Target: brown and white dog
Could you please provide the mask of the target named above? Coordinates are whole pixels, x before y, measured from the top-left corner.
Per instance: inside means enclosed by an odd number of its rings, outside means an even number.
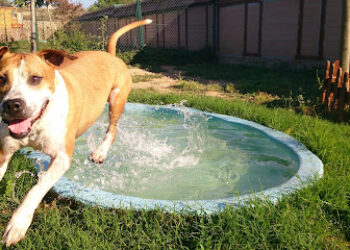
[[[37,184],[30,190],[14,213],[3,234],[2,241],[8,246],[15,244],[24,237],[33,217],[35,210],[45,195],[70,167],[76,138],[87,130],[101,114],[108,100],[109,106],[109,128],[101,144],[96,151],[90,154],[90,159],[98,164],[103,162],[110,146],[116,138],[117,123],[122,114],[132,83],[127,67],[123,61],[115,57],[116,42],[121,35],[134,28],[153,22],[147,19],[130,24],[120,29],[112,35],[108,43],[108,53],[100,51],[83,51],[71,55],[63,51],[53,50],[44,50],[37,53],[11,53],[7,47],[0,47],[0,108],[2,119],[0,126],[0,180],[2,179],[12,155],[21,148],[27,146],[43,151],[51,157],[51,162],[47,171],[40,173]]]

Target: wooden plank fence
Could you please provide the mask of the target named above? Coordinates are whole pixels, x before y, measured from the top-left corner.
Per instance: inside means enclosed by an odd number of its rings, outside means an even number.
[[[350,94],[349,73],[343,74],[343,70],[339,65],[339,59],[332,64],[328,60],[327,62],[325,76],[322,88],[322,104],[324,105],[326,113],[331,113],[335,114],[340,121],[344,121],[344,118],[349,108],[350,100]]]

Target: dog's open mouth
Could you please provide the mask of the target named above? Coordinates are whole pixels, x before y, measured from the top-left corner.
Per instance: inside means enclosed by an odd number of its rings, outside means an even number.
[[[39,119],[40,119],[47,106],[49,102],[48,99],[43,105],[38,115],[33,118],[17,119],[16,119],[9,121],[4,121],[8,124],[8,128],[11,136],[17,139],[23,138],[29,134],[34,123]]]

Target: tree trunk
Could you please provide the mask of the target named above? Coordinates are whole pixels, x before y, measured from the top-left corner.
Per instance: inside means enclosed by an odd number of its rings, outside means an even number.
[[[31,0],[31,50],[32,52],[36,52],[37,50],[36,36],[35,19],[35,0]]]
[[[343,6],[342,25],[342,29],[341,44],[340,49],[341,47],[340,56],[340,63],[344,73],[349,72],[350,62],[350,46],[349,41],[350,43],[350,0],[343,0]]]

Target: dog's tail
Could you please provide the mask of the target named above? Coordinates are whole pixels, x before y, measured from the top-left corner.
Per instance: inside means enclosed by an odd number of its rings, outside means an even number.
[[[123,27],[119,29],[114,33],[112,35],[109,39],[108,44],[108,48],[107,52],[113,55],[117,54],[116,53],[116,48],[117,40],[125,33],[137,27],[145,25],[152,23],[152,20],[150,19],[144,19],[146,20],[138,21],[134,22]]]

